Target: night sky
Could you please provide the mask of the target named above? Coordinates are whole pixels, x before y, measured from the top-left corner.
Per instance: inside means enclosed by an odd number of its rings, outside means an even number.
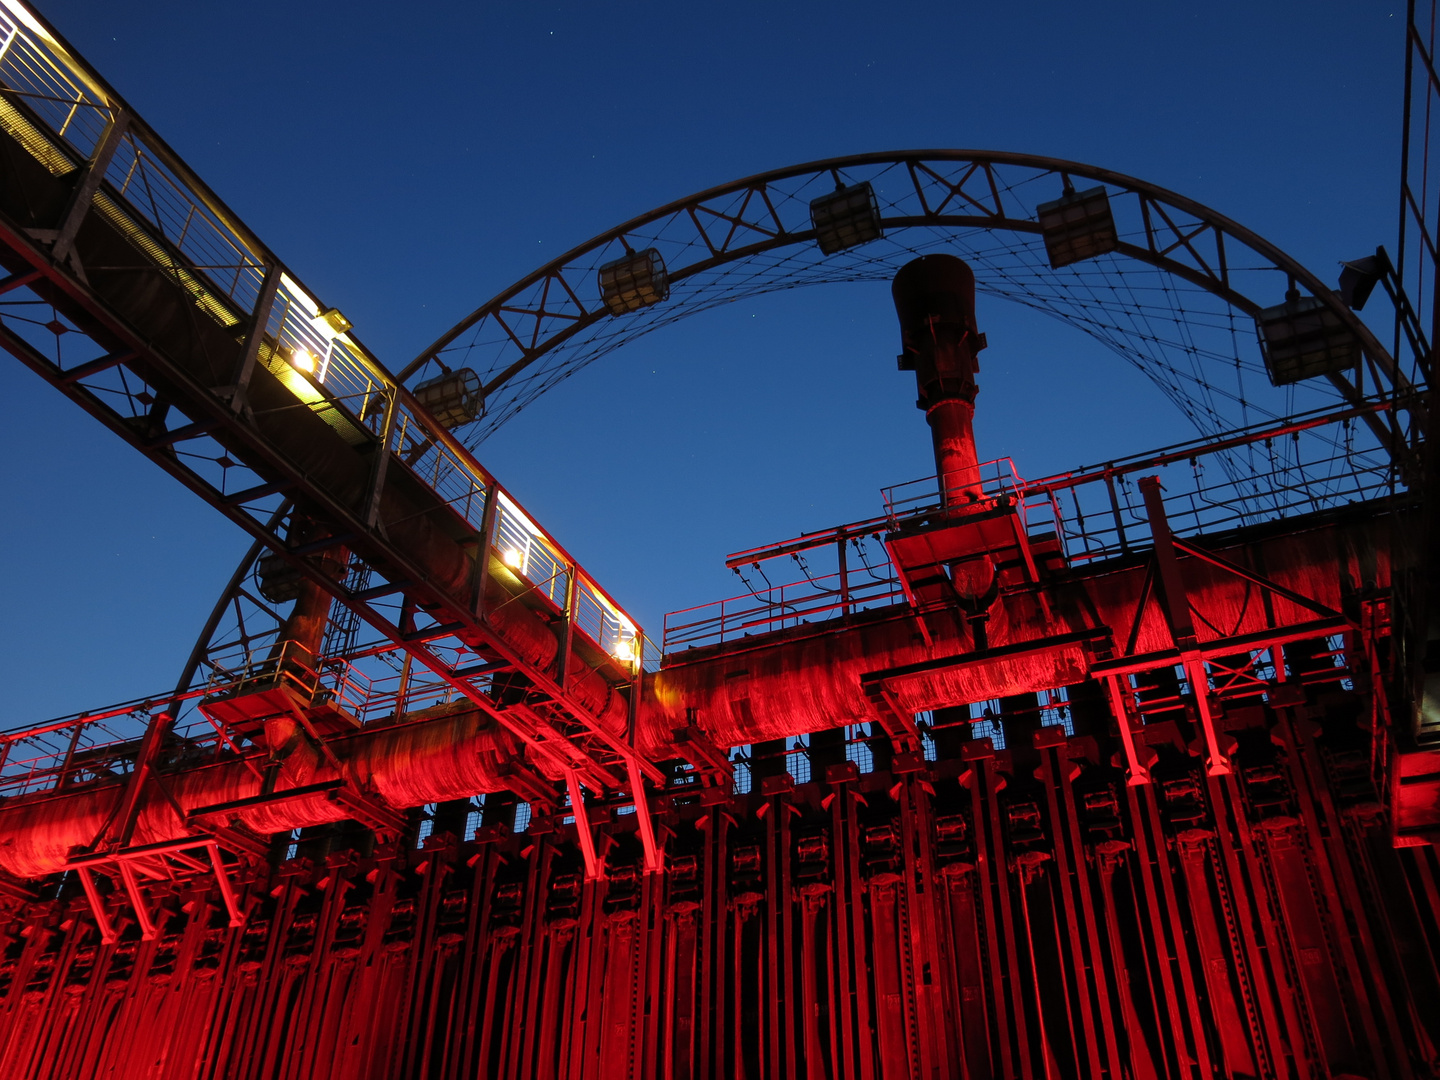
[[[372,351],[396,370],[463,315],[558,253],[656,205],[751,173],[837,154],[919,147],[1003,148],[1088,162],[1143,178],[1190,196],[1253,228],[1333,282],[1339,262],[1395,243],[1405,9],[1376,3],[722,3],[247,3],[45,0],[43,13],[325,303],[342,308]],[[877,488],[934,471],[911,376],[895,372],[898,335],[887,287],[879,283],[793,291],[731,305],[653,334],[586,369],[500,430],[478,453],[523,504],[649,629],[667,612],[742,591],[722,563],[725,553],[880,512]],[[0,630],[3,728],[167,689],[248,539],[18,364],[8,361],[0,549],[7,613]],[[1008,454],[1031,477],[1189,437],[1182,418],[1141,376],[1077,332],[1036,314],[983,300],[978,317],[991,345],[982,358],[977,428],[982,458]]]

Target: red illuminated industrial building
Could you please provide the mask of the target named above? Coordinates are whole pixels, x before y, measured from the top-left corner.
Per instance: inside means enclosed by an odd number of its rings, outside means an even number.
[[[0,346],[255,538],[171,692],[0,734],[0,1077],[11,1078],[955,1078],[1425,1078],[1440,1070],[1440,672],[1431,404],[1433,295],[1432,215],[1409,181],[1425,169],[1436,85],[1414,30],[1402,188],[1412,193],[1398,248],[1347,264],[1338,292],[1256,234],[1176,193],[1098,168],[1025,155],[938,151],[860,155],[753,176],[653,211],[564,255],[498,296],[394,376],[34,12],[0,0]],[[672,616],[649,634],[477,462],[471,447],[561,377],[651,328],[751,291],[858,276],[891,280],[901,351],[934,443],[936,478],[888,489],[878,517],[732,555],[746,594]],[[1009,461],[982,461],[972,432],[987,295],[1056,313],[1148,371],[1198,425],[1193,441],[1027,482]],[[1356,313],[1378,287],[1396,311],[1390,348]],[[1216,391],[1249,367],[1248,399]]]

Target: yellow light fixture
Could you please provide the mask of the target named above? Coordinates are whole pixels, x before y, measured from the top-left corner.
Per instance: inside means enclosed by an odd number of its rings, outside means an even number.
[[[503,554],[503,560],[506,565],[517,570],[521,569],[523,560],[522,553],[516,548],[511,547],[505,550]]]
[[[297,348],[292,354],[291,365],[298,370],[308,374],[313,374],[316,369],[316,357],[307,350]]]
[[[612,650],[612,655],[617,659],[627,663],[633,662],[635,658],[633,639],[618,639]]]
[[[347,333],[353,328],[353,324],[337,309],[333,307],[321,310],[314,321],[323,322],[335,335]]]

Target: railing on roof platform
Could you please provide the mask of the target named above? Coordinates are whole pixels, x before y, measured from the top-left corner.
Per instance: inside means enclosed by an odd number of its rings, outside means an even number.
[[[981,465],[984,495],[1011,499],[1032,542],[1055,537],[1069,566],[1096,563],[1148,548],[1151,542],[1143,500],[1131,478],[1138,473],[1159,475],[1171,530],[1180,537],[1213,533],[1403,495],[1406,490],[1389,458],[1375,449],[1356,449],[1346,435],[1361,414],[1388,410],[1392,402],[1378,398],[1366,408],[1317,412],[1208,439],[1196,440],[1026,483],[1006,458]],[[883,489],[885,516],[734,554],[726,559],[751,589],[744,594],[666,615],[663,645],[666,654],[835,618],[860,610],[904,603],[904,593],[882,542],[884,532],[923,517],[943,518],[944,510],[935,476]],[[1338,451],[1302,459],[1303,447],[1321,445],[1321,440],[1300,440],[1300,432],[1334,425],[1342,432],[1332,440]],[[804,577],[773,585],[762,566],[783,557],[798,563]],[[764,582],[758,587],[746,570]],[[823,569],[810,564],[825,558]]]

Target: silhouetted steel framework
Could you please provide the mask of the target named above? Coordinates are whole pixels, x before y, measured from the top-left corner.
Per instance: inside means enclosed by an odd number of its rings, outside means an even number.
[[[776,290],[841,281],[887,280],[912,256],[936,249],[959,253],[975,267],[979,289],[1057,316],[1103,342],[1149,375],[1203,432],[1211,433],[1266,415],[1264,394],[1251,401],[1236,378],[1241,368],[1264,379],[1255,349],[1236,342],[1237,324],[1248,335],[1253,320],[1278,297],[1282,280],[1316,298],[1360,339],[1367,360],[1357,372],[1328,374],[1337,399],[1357,401],[1380,389],[1403,397],[1425,378],[1425,341],[1408,338],[1406,359],[1397,363],[1366,327],[1315,275],[1256,234],[1195,201],[1144,181],[1089,165],[1032,155],[963,150],[868,153],[804,164],[747,178],[669,204],[596,237],[514,284],[452,328],[399,373],[402,383],[461,364],[479,370],[487,415],[463,436],[472,447],[544,391],[624,342],[707,308]],[[1057,267],[1048,258],[1036,203],[1071,189],[1074,179],[1104,184],[1113,240],[1094,258]],[[832,253],[817,245],[810,205],[833,185],[865,185],[877,191],[877,240]],[[641,249],[663,257],[668,299],[617,321],[593,283],[600,267]]]
[[[1088,166],[1017,155],[941,151],[861,156],[778,171],[683,200],[604,235],[516,284],[394,378],[48,26],[16,0],[0,3],[0,344],[256,539],[207,622],[173,692],[0,735],[0,1075],[20,1077],[1164,1077],[1429,1077],[1440,1068],[1440,766],[1431,626],[1430,345],[1404,289],[1435,280],[1415,244],[1346,267],[1349,304],[1382,281],[1396,308],[1393,354],[1322,282],[1255,235],[1180,196]],[[482,436],[569,373],[636,335],[726,300],[799,284],[892,277],[903,351],[933,433],[939,477],[887,489],[879,517],[731,555],[748,593],[669,617],[649,636],[471,456]],[[1196,422],[1198,439],[1034,481],[977,456],[971,430],[985,297],[1016,299],[1074,323],[1145,369]],[[1405,234],[1429,244],[1422,162],[1407,148]],[[1430,73],[1418,124],[1439,87],[1412,7],[1409,46]]]

